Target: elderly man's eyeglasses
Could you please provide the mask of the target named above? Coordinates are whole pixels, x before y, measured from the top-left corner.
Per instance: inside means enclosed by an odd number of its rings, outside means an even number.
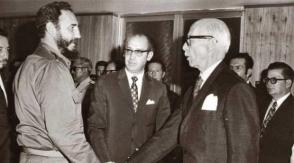
[[[264,78],[263,81],[266,85],[269,81],[271,84],[276,84],[277,82],[278,81],[287,80],[289,79],[285,79],[271,78]]]
[[[143,56],[144,53],[150,52],[150,50],[136,50],[128,49],[128,48],[124,50],[125,55],[129,55],[134,54],[134,55],[139,57]]]
[[[191,35],[187,37],[185,42],[188,46],[192,46],[191,45],[190,39],[210,39],[215,38],[213,36],[209,35]]]

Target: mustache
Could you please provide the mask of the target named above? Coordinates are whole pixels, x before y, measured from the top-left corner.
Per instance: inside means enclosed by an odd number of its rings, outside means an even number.
[[[69,44],[73,43],[77,45],[78,43],[78,39],[72,39],[69,43],[71,43]]]

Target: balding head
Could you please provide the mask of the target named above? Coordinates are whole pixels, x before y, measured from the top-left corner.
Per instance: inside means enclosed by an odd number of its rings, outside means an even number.
[[[192,24],[188,34],[187,39],[183,47],[186,56],[190,66],[197,68],[202,72],[212,65],[218,61],[222,60],[225,56],[229,49],[231,40],[230,32],[226,24],[222,21],[218,19],[212,18],[204,18],[206,19],[201,19]]]

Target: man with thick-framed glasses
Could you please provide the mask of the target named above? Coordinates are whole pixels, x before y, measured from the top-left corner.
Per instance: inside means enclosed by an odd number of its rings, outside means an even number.
[[[161,128],[170,114],[170,107],[166,88],[164,84],[156,80],[149,77],[144,71],[146,63],[153,57],[153,47],[148,37],[142,34],[137,34],[126,38],[124,50],[125,68],[118,71],[103,76],[96,82],[91,101],[91,105],[89,110],[88,125],[88,132],[90,143],[99,158],[104,162],[124,163],[134,152],[139,151],[142,146]]]
[[[267,90],[272,99],[267,102],[261,111],[261,118],[260,151],[260,159],[259,163],[289,163],[291,154],[292,153],[291,149],[294,142],[293,138],[294,132],[294,108],[294,99],[291,93],[291,88],[293,84],[293,80],[294,74],[293,69],[287,64],[283,62],[274,62],[269,65],[267,69],[267,77],[262,80],[266,83]]]

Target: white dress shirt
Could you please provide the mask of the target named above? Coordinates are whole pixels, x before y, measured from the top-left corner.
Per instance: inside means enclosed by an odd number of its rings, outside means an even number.
[[[294,163],[294,144],[292,147],[292,153],[290,159],[290,163]]]
[[[139,79],[136,81],[136,83],[138,90],[138,99],[140,99],[141,92],[142,88],[143,82],[144,71],[141,72],[135,75],[136,74],[133,74],[126,69],[125,69],[128,80],[129,86],[130,89],[133,82],[132,77],[135,76]]]
[[[220,63],[222,60],[221,60],[219,61],[218,61],[209,67],[203,72],[200,73],[200,76],[203,81],[200,87],[201,89],[202,87],[208,78],[215,69]]]
[[[277,111],[280,106],[288,97],[289,95],[290,97],[290,92],[286,94],[280,98],[276,101],[277,103],[276,109],[275,112]],[[276,100],[272,100],[272,101],[268,107],[265,115],[263,121],[264,121],[271,107],[275,101]]]
[[[8,105],[7,93],[6,92],[3,81],[1,75],[0,76],[0,86],[3,92],[5,97],[6,105]]]

